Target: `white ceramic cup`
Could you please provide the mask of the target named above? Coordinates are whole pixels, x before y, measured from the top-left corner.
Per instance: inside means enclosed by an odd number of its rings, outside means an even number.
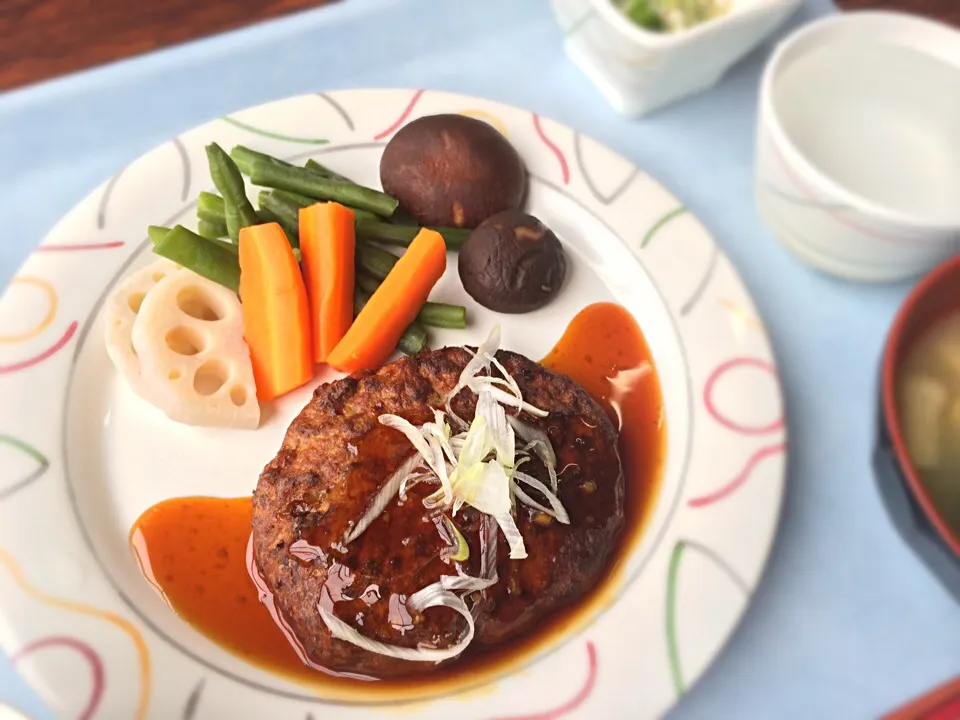
[[[804,261],[824,271],[860,281],[890,281],[917,276],[960,250],[960,33],[940,23],[898,13],[871,11],[834,15],[801,28],[779,44],[766,67],[762,81],[757,140],[756,193],[759,211],[778,239]]]

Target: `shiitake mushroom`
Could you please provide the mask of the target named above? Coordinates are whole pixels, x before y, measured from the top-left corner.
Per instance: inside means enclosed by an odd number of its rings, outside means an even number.
[[[517,151],[494,127],[480,120],[457,114],[439,114],[419,118],[400,129],[388,143],[381,158],[380,174],[383,190],[399,200],[401,208],[407,211],[422,225],[473,228],[495,213],[521,207],[526,187],[526,171]]]
[[[459,274],[464,288],[472,298],[485,307],[502,313],[523,313],[542,307],[559,292],[566,274],[566,260],[562,245],[554,233],[536,218],[517,210],[507,210],[488,218],[473,231],[460,249],[458,263]]]

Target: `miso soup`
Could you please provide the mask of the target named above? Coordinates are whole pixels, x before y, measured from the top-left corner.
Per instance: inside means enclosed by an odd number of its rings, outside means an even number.
[[[960,538],[960,312],[936,324],[911,348],[900,369],[897,381],[897,400],[901,425],[910,458],[938,511],[954,534]]]

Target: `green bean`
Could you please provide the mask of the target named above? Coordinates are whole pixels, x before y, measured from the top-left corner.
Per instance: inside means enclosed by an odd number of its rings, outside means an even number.
[[[463,329],[467,328],[466,308],[463,306],[427,301],[416,318],[421,324],[432,327],[452,329]]]
[[[217,195],[206,192],[200,192],[198,200],[198,216],[201,221],[205,221],[226,227],[226,220],[223,199]],[[261,202],[261,207],[257,211],[259,223],[277,222],[283,225],[277,215],[264,209]],[[297,238],[297,227],[287,225],[283,228],[288,235]],[[264,195],[271,191],[261,191],[260,196],[261,200]],[[216,237],[223,237],[229,234],[224,233]],[[312,203],[313,200],[305,199]]]
[[[416,226],[391,224],[377,220],[365,220],[357,220],[356,227],[357,236],[367,239],[389,244],[408,247],[422,228]],[[458,250],[466,240],[471,231],[467,229],[437,227],[432,229],[441,234],[448,250]]]
[[[415,355],[423,350],[427,349],[427,331],[419,322],[415,321],[410,324],[401,337],[398,343],[398,347],[405,355]]]
[[[356,243],[356,265],[357,269],[380,281],[386,278],[399,258],[391,253],[374,246],[364,243]]]
[[[230,151],[230,155],[242,173],[249,176],[255,163],[260,162],[267,162],[284,167],[296,167],[290,163],[265,153],[253,150],[239,144]],[[305,163],[305,167],[319,173],[328,178],[348,182],[352,181],[326,167],[315,160],[311,159]]]
[[[283,225],[279,217],[274,213],[258,205],[257,213],[261,223],[262,224],[273,222]],[[284,227],[285,232],[293,231],[294,236],[297,236],[297,228],[295,227],[290,228]]]
[[[225,202],[225,222],[230,240],[235,243],[239,243],[239,232],[242,227],[242,220],[240,216],[239,208],[234,204]]]
[[[225,222],[217,222],[200,219],[198,222],[198,234],[204,238],[213,239],[223,238],[228,236],[228,231]]]
[[[334,171],[312,159],[307,161],[306,168],[333,180],[338,180],[362,187],[362,185],[358,185],[349,178],[334,172]],[[353,217],[356,222],[363,220],[379,220],[380,216],[373,212],[359,208],[352,207],[347,205],[353,212]],[[315,201],[312,200],[301,207],[305,207],[312,205]],[[297,197],[303,198],[305,196],[301,195]]]
[[[258,224],[259,219],[252,205],[247,198],[243,178],[235,163],[223,149],[214,142],[206,146],[206,150],[211,177],[224,201],[225,218],[230,237],[233,242],[238,242],[239,230],[245,227]]]
[[[462,306],[443,303],[439,303],[427,301],[421,309],[417,317],[418,322],[425,326],[452,329],[466,329],[466,308]],[[355,286],[361,291],[368,294],[373,294],[380,285],[380,281],[361,272],[355,275]]]
[[[317,200],[297,193],[277,189],[270,191],[274,197],[274,202],[282,202],[297,210],[316,204]],[[354,214],[356,222],[365,221],[370,221],[381,222],[380,217],[374,213],[365,210],[354,208],[350,208]],[[260,196],[262,198],[265,191],[261,191]]]
[[[426,330],[420,323],[415,320],[409,325],[399,341],[397,347],[404,353],[408,355],[413,355],[427,348],[427,335]],[[369,300],[369,295],[359,290],[355,290],[354,297],[354,316],[356,317]]]
[[[203,238],[208,242],[216,244],[217,246],[225,249],[233,255],[238,257],[239,253],[239,246],[226,239],[218,238]]]
[[[281,198],[285,201],[297,206],[298,210],[300,208],[308,207],[317,203],[317,200],[300,194],[283,190],[274,190],[273,193],[279,198]]]
[[[330,169],[313,159],[309,159],[305,164],[305,168],[319,173],[330,179],[353,183],[353,181],[341,175]]]
[[[239,287],[240,269],[238,256],[222,246],[223,242],[208,240],[179,225],[174,228],[153,247],[155,253],[191,270],[204,277],[236,292]]]
[[[374,213],[362,209],[354,208],[349,208],[354,212],[355,222],[357,224],[364,222],[373,221],[380,222],[381,218]]]
[[[243,146],[236,146],[231,150],[230,155],[242,173],[250,176],[253,167],[256,162],[266,162],[285,168],[295,167],[290,163],[264,153],[259,152]],[[315,171],[329,179],[355,184],[348,178],[333,171],[315,160],[311,159],[304,165],[307,169]],[[280,191],[288,199],[303,207],[307,207],[313,204],[318,200],[298,193],[286,191]],[[357,218],[375,219],[380,217],[376,214],[365,210],[354,209]]]
[[[293,167],[293,165],[287,162],[261,152],[253,150],[241,145],[237,145],[230,152],[230,156],[242,173],[249,176],[253,165],[257,162],[268,162],[277,164],[286,167]]]
[[[398,208],[390,218],[390,222],[402,225],[415,225],[419,226],[418,220],[406,210],[402,208]]]
[[[197,216],[200,220],[204,220],[210,222],[217,222],[225,224],[225,220],[224,201],[220,196],[206,191],[201,191],[198,196],[197,205]]]
[[[398,201],[394,198],[381,192],[347,182],[329,179],[320,174],[305,168],[283,167],[267,161],[260,161],[253,164],[250,177],[253,184],[294,192],[321,200],[336,201],[348,206],[368,210],[382,216],[389,217],[397,207]]]
[[[379,288],[381,281],[371,276],[361,272],[357,272],[355,278],[355,287],[367,294],[371,295]]]
[[[203,238],[210,242],[214,243],[230,252],[235,256],[239,256],[239,246],[227,240],[218,238]],[[295,259],[299,263],[301,259],[300,250],[294,246],[293,251]]]
[[[155,246],[161,240],[170,232],[170,228],[159,226],[154,226],[152,225],[148,227],[148,237]]]
[[[299,247],[298,217],[298,209],[274,195],[274,191],[260,191],[258,198],[259,212],[262,218],[280,224],[292,246]]]
[[[299,210],[317,203],[317,200],[299,194],[281,190],[260,191],[258,198],[259,208],[266,208],[285,221],[291,228],[295,228],[298,234]],[[353,210],[355,217],[362,217],[368,219],[379,220],[378,216],[363,210]]]

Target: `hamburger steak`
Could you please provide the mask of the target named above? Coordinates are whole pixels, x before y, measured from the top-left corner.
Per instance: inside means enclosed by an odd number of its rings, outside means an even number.
[[[366,638],[402,648],[448,648],[460,641],[467,628],[466,619],[448,607],[431,607],[419,612],[406,606],[407,598],[445,575],[482,575],[482,533],[496,529],[498,583],[471,595],[470,607],[476,623],[473,645],[495,645],[531,630],[547,613],[577,601],[599,581],[623,526],[623,479],[617,448],[617,434],[604,411],[578,384],[520,355],[502,350],[495,355],[516,382],[526,402],[550,413],[546,418],[522,413],[518,419],[547,433],[557,457],[558,495],[571,520],[567,525],[525,504],[516,503],[515,519],[529,557],[511,561],[509,545],[493,520],[465,504],[453,519],[470,547],[469,557],[458,563],[442,555],[448,546],[422,500],[439,487],[423,481],[408,488],[404,502],[396,496],[360,536],[344,546],[343,537],[361,518],[384,483],[415,451],[403,433],[379,423],[380,414],[396,414],[417,425],[433,420],[433,409],[441,409],[472,354],[462,348],[446,348],[395,361],[375,372],[356,374],[319,387],[289,428],[278,454],[262,471],[253,499],[253,542],[256,562],[278,608],[312,662],[331,670],[381,678],[396,677],[430,670],[435,663],[393,658],[333,637],[318,611],[321,603]],[[451,409],[468,423],[474,418],[477,395],[465,388],[454,398]],[[549,485],[546,467],[536,457],[523,464],[523,471]],[[527,494],[542,505],[548,505],[541,493],[527,487]]]

